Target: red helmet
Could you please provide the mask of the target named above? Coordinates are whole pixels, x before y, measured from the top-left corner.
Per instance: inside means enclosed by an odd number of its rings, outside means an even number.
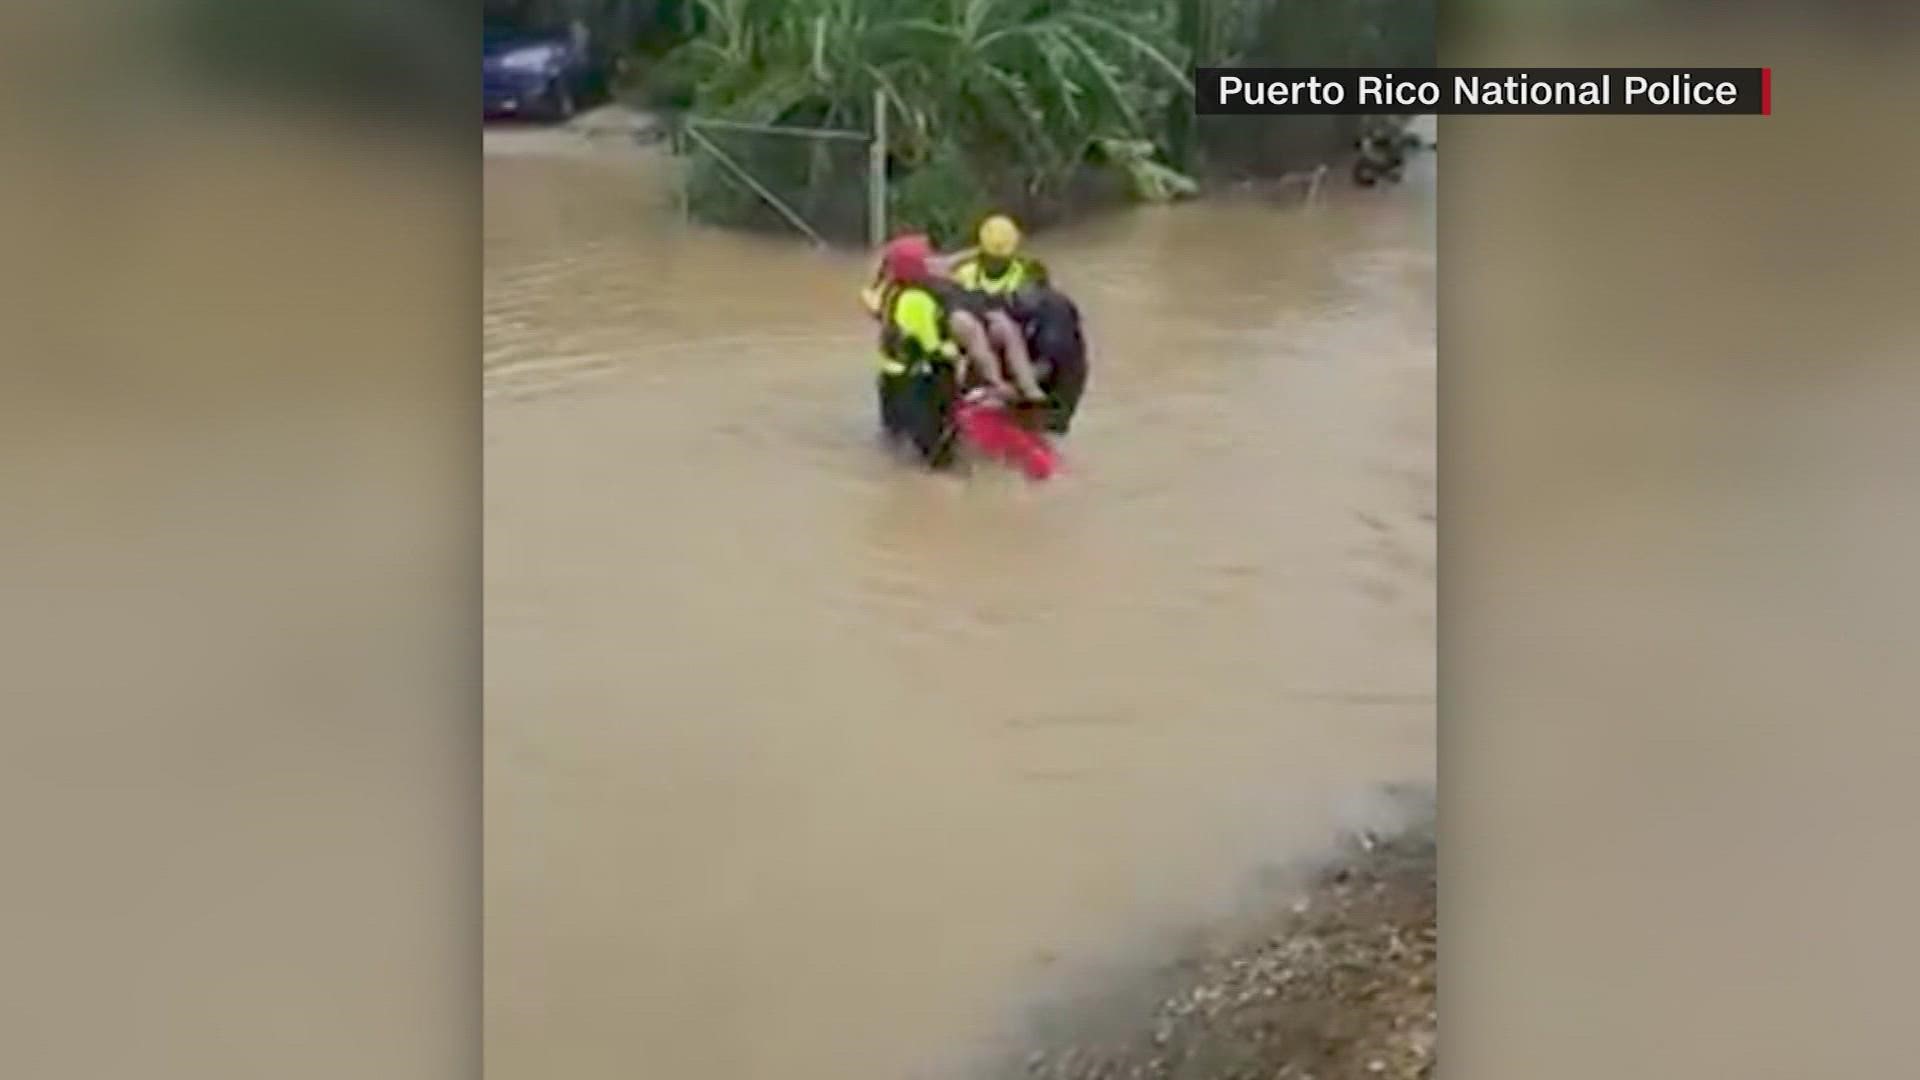
[[[895,238],[886,245],[882,254],[882,266],[886,275],[895,280],[907,282],[923,281],[930,276],[931,241],[925,234],[910,234]]]

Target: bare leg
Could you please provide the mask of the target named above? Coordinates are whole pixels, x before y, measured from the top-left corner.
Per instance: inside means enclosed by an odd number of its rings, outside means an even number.
[[[1039,383],[1031,358],[1027,350],[1023,332],[1015,320],[1005,312],[996,310],[988,313],[987,327],[990,338],[1004,356],[1013,382],[1017,385],[1022,396],[1029,401],[1041,401],[1046,397]]]
[[[1003,393],[1011,390],[1001,370],[986,326],[970,312],[954,311],[949,318],[949,329],[966,356],[966,367],[977,371],[984,382]]]

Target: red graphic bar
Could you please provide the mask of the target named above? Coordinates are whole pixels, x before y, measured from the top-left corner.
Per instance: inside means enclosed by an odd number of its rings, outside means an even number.
[[[1771,115],[1771,68],[1765,66],[1762,70],[1761,93],[1761,115]]]

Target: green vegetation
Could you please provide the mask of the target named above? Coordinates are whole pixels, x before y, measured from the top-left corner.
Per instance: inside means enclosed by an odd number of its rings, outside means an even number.
[[[1173,8],[1163,0],[704,0],[704,31],[669,60],[694,90],[691,103],[698,114],[740,121],[868,130],[877,94],[889,109],[893,220],[951,237],[989,206],[1006,206],[1040,218],[1071,190],[1102,145],[1152,144],[1170,107],[1185,108],[1190,86],[1185,53],[1173,43]],[[817,195],[823,185],[859,189],[859,162],[816,141],[761,136],[738,139],[726,148],[780,195]],[[733,205],[718,187],[733,187],[718,164],[697,158],[691,189],[697,208],[727,218]],[[1141,154],[1130,152],[1117,160],[1145,176]],[[838,225],[834,207],[814,207]]]
[[[988,209],[1005,209],[1038,226],[1085,205],[1118,198],[1169,200],[1195,192],[1191,174],[1205,167],[1260,171],[1299,154],[1325,154],[1352,136],[1351,124],[1317,122],[1278,140],[1287,154],[1246,154],[1246,127],[1191,123],[1190,65],[1197,53],[1211,63],[1431,65],[1433,0],[829,0],[695,0],[694,35],[649,75],[656,94],[707,118],[757,124],[870,131],[876,97],[887,104],[889,129],[890,221],[952,242]],[[866,157],[859,143],[702,129],[718,148],[830,238],[856,240],[864,234]],[[690,157],[689,205],[705,219],[744,225],[777,223],[778,218],[705,147]],[[1265,128],[1251,142],[1258,148],[1286,125],[1255,117]]]

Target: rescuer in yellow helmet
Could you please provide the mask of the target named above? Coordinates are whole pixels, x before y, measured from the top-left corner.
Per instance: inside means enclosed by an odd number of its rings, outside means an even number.
[[[996,214],[985,218],[977,230],[975,247],[955,254],[931,257],[930,264],[935,270],[944,270],[952,281],[968,291],[994,297],[1006,297],[1026,283],[1045,283],[1046,271],[1038,261],[1019,255],[1021,233],[1016,223],[1006,215]],[[876,310],[879,294],[877,285],[862,293],[862,301],[870,311]]]
[[[1004,363],[1005,374],[1020,398],[1030,402],[1045,400],[1019,323],[1006,311],[1006,302],[1021,286],[1046,283],[1047,273],[1039,262],[1020,254],[1021,231],[1015,222],[1003,213],[988,216],[977,229],[977,246],[952,260],[949,271],[954,283],[983,300],[979,311],[989,340]]]
[[[967,289],[995,296],[1007,296],[1024,284],[1046,281],[1046,271],[1040,263],[1020,254],[1021,231],[1015,222],[1006,215],[996,214],[986,218],[978,228],[976,249],[962,258],[953,268],[953,279]]]

